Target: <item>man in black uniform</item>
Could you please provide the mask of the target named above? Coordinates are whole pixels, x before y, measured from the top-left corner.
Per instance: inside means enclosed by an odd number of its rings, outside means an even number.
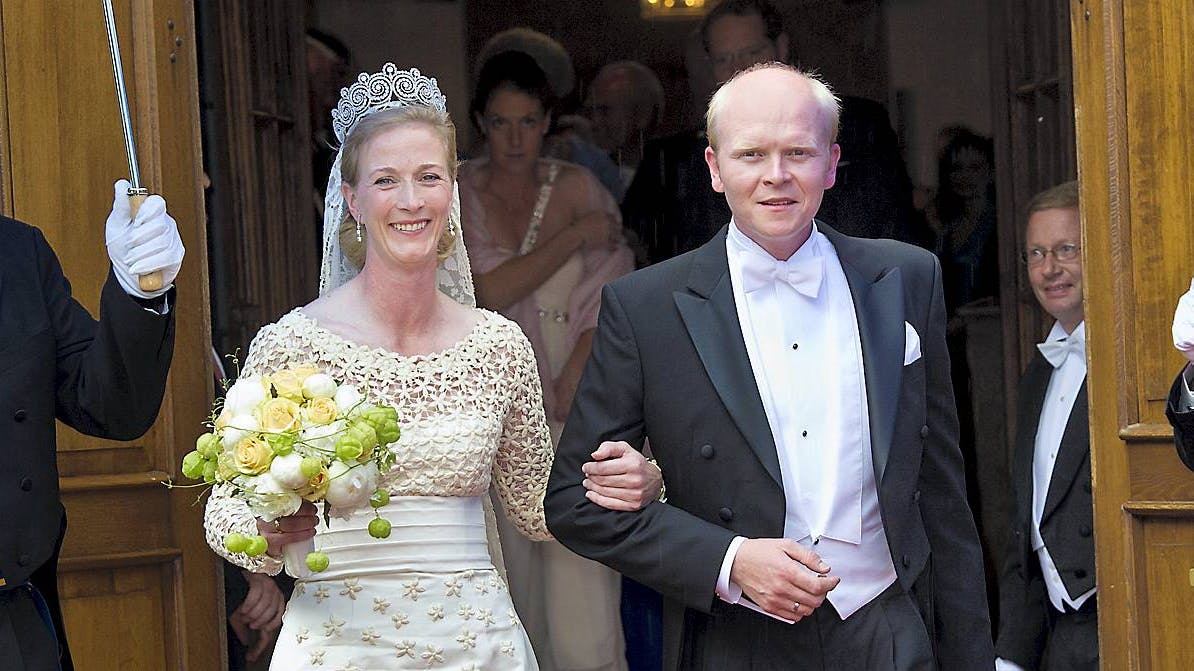
[[[74,298],[56,256],[38,228],[0,216],[0,437],[5,463],[0,483],[0,652],[3,668],[14,671],[72,670],[59,607],[56,580],[57,559],[67,525],[59,497],[55,441],[55,417],[84,434],[126,441],[142,435],[156,420],[174,347],[174,281],[185,252],[176,226],[160,196],[150,196],[133,218],[127,195],[128,181],[116,182],[114,204],[106,226],[106,244],[112,267],[102,291],[98,323]],[[162,272],[161,290],[143,291],[138,284],[138,275]]]

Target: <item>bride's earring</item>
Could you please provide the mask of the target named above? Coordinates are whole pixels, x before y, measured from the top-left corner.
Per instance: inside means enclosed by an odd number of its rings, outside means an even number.
[[[358,217],[354,217],[355,221],[355,231],[357,242],[359,243],[363,241],[363,227],[361,222],[359,216]]]

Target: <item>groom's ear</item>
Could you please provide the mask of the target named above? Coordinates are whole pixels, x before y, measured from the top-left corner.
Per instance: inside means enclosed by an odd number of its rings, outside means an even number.
[[[720,177],[719,166],[718,168],[716,153],[712,147],[706,147],[704,156],[710,173],[712,189],[720,194],[725,192],[724,185]]]

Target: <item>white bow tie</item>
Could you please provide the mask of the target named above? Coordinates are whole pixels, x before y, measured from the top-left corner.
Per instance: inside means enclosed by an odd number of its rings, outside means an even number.
[[[1084,357],[1085,353],[1084,341],[1072,335],[1063,339],[1039,343],[1037,347],[1041,353],[1054,368],[1060,368],[1064,363],[1068,355],[1072,353],[1080,357]]]
[[[788,284],[800,293],[811,298],[817,298],[823,275],[823,260],[820,256],[794,261],[781,261],[754,254],[742,254],[742,267],[743,291],[748,293],[773,285],[777,280]]]

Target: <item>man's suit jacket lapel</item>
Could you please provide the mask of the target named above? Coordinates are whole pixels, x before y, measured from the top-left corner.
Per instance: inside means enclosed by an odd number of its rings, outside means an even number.
[[[686,289],[674,292],[674,299],[693,343],[715,390],[751,449],[775,481],[782,487],[782,479],[776,448],[750,363],[737,313],[729,272],[725,243],[727,229],[723,227],[712,240],[696,250]]]
[[[905,330],[903,284],[900,268],[888,266],[872,251],[859,248],[858,240],[842,235],[819,221],[818,228],[834,245],[849,285],[858,323],[866,385],[873,466],[877,485],[881,485],[891,448],[903,370]]]
[[[1018,439],[1016,448],[1014,470],[1012,477],[1016,480],[1014,489],[1022,520],[1031,524],[1033,479],[1032,466],[1035,448],[1035,438],[1039,427],[1040,417],[1053,368],[1039,353],[1033,359],[1025,373],[1020,388],[1022,398],[1020,415],[1016,418],[1019,423],[1017,431]],[[1085,388],[1080,395],[1085,399]]]
[[[1086,380],[1084,379],[1075,399],[1063,434],[1058,453],[1053,469],[1042,515],[1042,525],[1057,508],[1077,476],[1078,471],[1089,455],[1089,435]]]

